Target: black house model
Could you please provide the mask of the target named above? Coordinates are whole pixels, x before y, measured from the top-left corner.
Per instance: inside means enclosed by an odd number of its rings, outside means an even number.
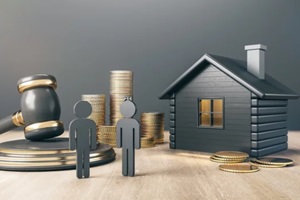
[[[167,88],[166,88],[158,98],[170,100],[170,148],[212,152],[224,150],[234,150],[247,152],[253,157],[258,157],[267,155],[276,152],[287,149],[287,143],[288,139],[287,134],[287,111],[288,99],[295,99],[299,96],[276,80],[265,74],[265,56],[266,46],[258,44],[254,45],[244,46],[247,51],[247,62],[219,56],[209,54],[205,54],[193,65]]]

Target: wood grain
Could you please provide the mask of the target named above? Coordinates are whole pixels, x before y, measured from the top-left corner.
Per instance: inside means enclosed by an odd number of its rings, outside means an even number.
[[[277,169],[272,169],[262,168],[259,172],[247,174],[237,174],[224,172],[218,170],[218,164],[209,161],[210,154],[180,150],[172,150],[168,148],[168,143],[153,148],[136,150],[136,177],[123,177],[121,173],[121,153],[120,149],[115,149],[117,154],[116,161],[106,165],[91,168],[91,177],[88,179],[77,179],[74,170],[47,172],[20,172],[0,171],[0,199],[3,200],[15,199],[52,200],[68,199],[73,200],[81,199],[94,200],[101,199],[105,200],[110,199],[122,199],[126,200],[143,199],[159,200],[164,199],[180,200],[185,199],[191,200],[196,199],[206,199],[210,200],[219,199],[239,200],[242,199],[257,200],[261,199],[266,200],[270,199],[274,200],[281,199],[300,199],[300,132],[289,132],[289,150],[274,154],[274,156],[286,157],[295,160],[295,166]],[[0,142],[23,137],[23,133],[19,132],[10,132],[0,136]],[[164,138],[168,138],[167,132]]]

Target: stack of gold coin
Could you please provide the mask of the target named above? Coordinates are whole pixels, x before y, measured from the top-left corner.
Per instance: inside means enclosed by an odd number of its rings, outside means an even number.
[[[142,137],[150,138],[153,137],[155,138],[155,143],[158,144],[163,143],[164,141],[164,113],[153,112],[151,113],[142,113],[141,116],[141,121]]]
[[[220,151],[218,152],[217,152],[210,157],[210,160],[214,162],[223,163],[239,163],[244,161],[250,156],[247,153],[235,151]]]
[[[88,95],[90,94],[84,94],[86,95],[82,95],[81,98],[83,101],[87,101],[91,104],[92,108],[92,112],[90,116],[87,118],[94,120],[97,126],[106,124],[105,123],[105,112],[106,114],[105,107],[105,95],[103,94],[94,94]]]
[[[115,126],[118,120],[124,117],[122,115],[120,112],[120,107],[123,102],[125,97],[133,97],[133,72],[125,70],[119,70],[115,71],[111,71],[110,78],[110,125]]]
[[[254,159],[250,161],[250,164],[254,166],[260,167],[271,168],[279,168],[288,166],[293,164],[293,160],[284,158],[283,158],[267,157],[269,158],[264,158]]]
[[[116,147],[116,126],[98,126],[97,137],[98,142],[101,144],[101,143],[108,144],[113,147]]]
[[[141,148],[147,148],[154,147],[155,145],[155,138],[153,137],[141,137]]]

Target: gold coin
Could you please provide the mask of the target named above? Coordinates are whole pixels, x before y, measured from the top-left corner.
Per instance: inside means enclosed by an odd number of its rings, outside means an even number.
[[[99,127],[102,128],[104,130],[115,130],[116,128],[116,126],[103,126]]]
[[[225,160],[217,159],[213,156],[211,156],[210,159],[210,161],[220,163],[239,163],[245,161],[243,160]]]
[[[133,95],[133,72],[128,70],[114,70],[110,72],[110,112],[109,117],[110,121],[110,125],[116,125],[119,120],[123,118],[124,118],[120,111],[120,107],[121,105],[124,101],[124,97],[132,97]]]
[[[113,97],[110,99],[110,103],[114,105],[120,103],[124,102],[124,97],[126,97],[126,93],[125,95],[123,94],[118,97]]]
[[[112,139],[104,138],[97,138],[100,140],[107,141],[116,142],[116,138],[110,138]]]
[[[98,138],[101,139],[109,139],[113,140],[111,139],[116,140],[116,135],[111,135],[109,136],[105,135],[107,136],[99,135]]]
[[[111,95],[115,94],[120,95],[125,93],[126,94],[131,94],[133,92],[133,88],[115,88],[117,89],[113,88],[111,90],[110,88],[110,93]]]
[[[153,139],[154,141],[154,137],[141,137],[141,140],[149,140]]]
[[[257,166],[254,166],[247,163],[248,164],[243,163],[240,163],[236,164],[223,164],[219,166],[219,169],[223,171],[237,173],[248,173],[257,172],[259,170]]]
[[[156,123],[160,123],[164,121],[164,117],[156,117],[154,116],[153,118],[147,117],[149,118],[141,117],[141,121],[145,122],[149,122],[152,123],[150,122],[154,123],[152,122]]]
[[[156,112],[144,112],[140,114],[144,115],[164,115],[164,113]]]
[[[105,118],[103,114],[97,114],[93,113],[88,117],[93,118],[94,118],[98,120],[104,120]]]
[[[109,72],[112,74],[133,74],[133,72],[129,70],[113,70]]]
[[[141,121],[141,124],[145,127],[155,127],[160,128],[164,127],[164,123],[162,122],[149,122]]]
[[[142,137],[141,140],[141,147],[143,148],[147,148],[154,147],[155,145],[155,141],[153,137]]]
[[[113,95],[117,95],[119,96],[114,98],[119,98],[116,100],[121,100],[121,98],[125,96],[125,97],[128,96],[132,96],[133,92],[133,90],[127,90],[121,89],[123,90],[114,91],[116,90],[110,90],[110,94]]]
[[[141,145],[141,148],[150,148],[155,147],[155,145]]]
[[[94,98],[90,98],[82,97],[82,100],[84,100],[94,103],[101,103],[106,101],[106,99],[104,98],[97,98],[99,99]]]
[[[242,158],[229,158],[225,157],[227,158],[223,157],[219,157],[215,155],[212,155],[213,158],[217,160],[222,160],[227,161],[225,160],[234,161],[243,161],[247,159],[246,157]]]
[[[97,139],[100,140],[110,142],[116,142],[116,138],[111,139],[107,139],[106,137],[106,139],[100,138]]]
[[[113,135],[106,135],[98,134],[98,138],[101,139],[114,140],[116,140],[116,135],[115,134]]]
[[[121,100],[125,101],[124,100],[124,98],[130,96],[132,96],[133,92],[131,91],[132,92],[123,91],[125,92],[115,91],[111,91],[110,94],[117,94],[121,96],[122,97],[118,99]]]
[[[122,81],[122,82],[111,83],[110,86],[111,91],[113,88],[113,90],[120,89],[132,89],[133,87],[133,83],[131,82],[126,81]]]
[[[98,138],[98,140],[100,140],[108,142],[116,142],[116,138],[106,139],[108,138]]]
[[[160,132],[164,131],[164,127],[157,127],[159,126],[155,127],[145,126],[142,124],[141,124],[143,132],[144,131],[156,131]]]
[[[153,115],[149,116],[143,116],[142,114],[141,119],[142,120],[146,120],[144,121],[150,120],[148,121],[157,120],[163,120],[164,116],[157,116]]]
[[[133,83],[133,77],[127,76],[111,76],[110,79],[110,84],[112,84],[120,82],[124,82]]]
[[[110,94],[110,99],[113,100],[124,100],[124,94]],[[129,97],[133,97],[131,96],[133,95],[129,96]]]
[[[108,133],[98,132],[100,133],[99,136],[100,137],[116,137],[116,136],[115,132]]]
[[[111,135],[113,134],[110,135],[106,134],[107,135],[101,134],[100,135],[99,133],[98,138],[107,139],[116,139],[116,135],[115,134]]]
[[[154,122],[156,121],[150,121],[146,122],[142,120],[141,119],[141,124],[145,125],[143,126],[154,127],[162,127],[164,124],[164,122],[160,121]]]
[[[105,135],[101,134],[97,136],[100,138],[107,139],[116,139],[116,135],[115,134],[113,135]]]
[[[164,139],[157,139],[156,141],[155,139],[155,144],[160,144],[164,143]]]
[[[216,156],[226,158],[246,158],[250,156],[246,153],[237,151],[218,151],[220,152],[216,152],[215,155]]]
[[[142,132],[148,133],[146,132],[154,133],[152,132],[158,133],[162,133],[163,131],[163,129],[150,129],[142,128]]]
[[[283,158],[267,157],[269,158],[262,158],[256,159],[257,162],[262,164],[271,165],[291,165],[293,164],[293,160],[289,159]]]
[[[99,140],[100,143],[111,144],[116,144],[116,141],[103,140]]]
[[[100,138],[104,138],[111,139],[115,139],[116,137],[116,135],[114,134],[101,134],[97,136]]]
[[[104,94],[84,94],[80,96],[83,98],[90,99],[104,99],[106,95]]]
[[[147,113],[143,112],[142,114],[141,112],[141,117],[149,118],[147,117],[151,118],[156,117],[163,117],[164,115],[164,113],[160,113],[156,112],[158,113],[154,112],[153,113],[149,112]]]
[[[114,98],[110,99],[110,104],[114,106],[120,104],[124,102],[124,97],[129,96],[131,95],[128,95],[124,94],[119,98]]]
[[[258,167],[269,168],[279,168],[287,166],[288,165],[283,165],[275,164],[277,165],[271,164],[263,164],[256,161],[258,160],[250,160],[249,162],[250,164]]]

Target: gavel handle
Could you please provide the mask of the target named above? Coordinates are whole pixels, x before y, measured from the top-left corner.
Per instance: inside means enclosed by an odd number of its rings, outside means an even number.
[[[8,131],[23,125],[25,124],[23,120],[22,113],[19,111],[10,116],[8,116],[0,120],[0,134],[4,133]]]

